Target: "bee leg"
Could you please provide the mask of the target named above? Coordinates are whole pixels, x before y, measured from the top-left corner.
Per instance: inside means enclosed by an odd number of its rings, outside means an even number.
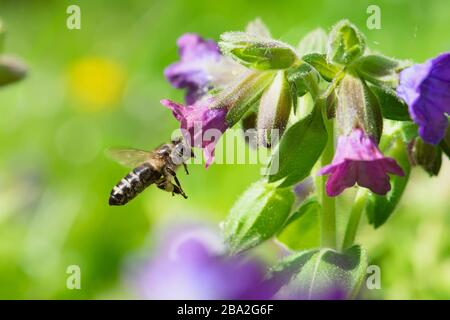
[[[175,182],[174,190],[176,190],[175,193],[182,195],[185,199],[187,198],[186,194],[184,192],[176,175],[173,175]]]
[[[166,168],[167,173],[173,176],[175,182],[174,189],[175,190],[174,192],[181,195],[185,198],[188,198],[182,189],[181,185],[177,177],[175,172],[170,168]]]
[[[173,192],[177,194],[180,194],[183,198],[187,199],[187,196],[181,188],[176,185],[174,185],[174,190]]]
[[[186,163],[183,163],[183,166],[187,176],[188,174],[189,176],[189,173]]]

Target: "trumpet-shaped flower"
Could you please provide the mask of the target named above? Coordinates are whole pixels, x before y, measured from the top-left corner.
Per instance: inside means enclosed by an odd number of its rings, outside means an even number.
[[[393,158],[386,157],[381,153],[373,139],[366,135],[363,130],[356,128],[347,136],[339,136],[337,146],[334,158],[331,164],[324,167],[319,171],[320,175],[330,174],[326,183],[326,191],[329,196],[337,196],[347,188],[352,187],[356,182],[359,186],[367,188],[377,194],[384,195],[390,190],[390,186],[388,173],[403,176],[404,173],[402,169]]]
[[[185,105],[179,104],[167,99],[162,99],[161,103],[168,108],[172,110],[174,117],[179,121],[183,136],[193,147],[203,148],[207,167],[211,164],[214,158],[214,152],[215,146],[221,136],[228,127],[225,118],[228,109],[222,108],[209,108],[210,101],[205,99],[198,101],[192,105]]]

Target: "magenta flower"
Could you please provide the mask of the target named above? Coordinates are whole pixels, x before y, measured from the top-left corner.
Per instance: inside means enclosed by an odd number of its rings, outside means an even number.
[[[212,63],[216,63],[220,60],[221,56],[217,43],[212,40],[205,40],[196,34],[188,33],[183,35],[176,41],[179,48],[180,61],[172,64],[165,69],[164,73],[169,82],[176,88],[181,88],[186,89],[186,94],[185,99],[187,104],[191,105],[202,96],[206,93],[208,89],[209,77],[207,69],[208,65]]]
[[[448,125],[448,119],[447,117],[450,113],[450,53],[445,53],[422,64],[417,64],[400,72],[400,83],[397,89],[397,94],[401,98],[408,104],[411,117],[419,126],[419,133],[423,140],[431,144],[438,144],[445,134],[445,131]]]
[[[198,101],[192,105],[185,105],[179,104],[167,99],[163,99],[160,103],[172,110],[172,112],[176,119],[180,122],[180,126],[185,140],[190,142],[190,145],[194,147],[203,148],[207,167],[211,164],[214,158],[214,152],[215,146],[221,136],[228,127],[225,120],[227,110],[223,108],[209,108],[208,105],[210,101],[205,99]]]
[[[395,174],[401,176],[405,175],[403,171],[393,158],[384,157],[373,140],[373,139],[366,135],[362,129],[355,129],[347,136],[339,136],[337,146],[334,158],[331,164],[324,167],[318,172],[321,175],[331,174],[326,183],[326,191],[329,196],[337,196],[347,188],[352,187],[356,182],[359,186],[367,188],[377,194],[384,195],[390,190],[390,186],[388,173]]]
[[[172,233],[152,259],[138,268],[133,274],[132,280],[140,296],[147,299],[270,299],[274,293],[270,284],[265,279],[266,266],[258,260],[241,257],[226,257],[221,254],[219,242],[215,234],[206,230],[197,228],[197,231],[191,227]]]

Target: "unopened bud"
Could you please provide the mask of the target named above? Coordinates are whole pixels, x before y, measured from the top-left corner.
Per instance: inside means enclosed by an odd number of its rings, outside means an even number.
[[[441,141],[440,144],[440,146],[442,150],[447,156],[449,159],[450,157],[450,126],[448,126],[444,137]]]
[[[246,143],[252,148],[256,149],[258,144],[257,141],[257,132],[256,128],[257,118],[257,112],[255,111],[250,111],[243,117],[241,121],[242,127],[244,131],[244,138]]]
[[[295,51],[291,46],[280,41],[243,32],[228,32],[221,35],[221,39],[219,45],[223,53],[230,56],[238,62],[247,67],[258,70],[276,70],[287,69],[300,61]]]
[[[249,71],[243,75],[238,80],[222,90],[214,99],[214,103],[212,108],[226,108],[228,111],[226,118],[227,125],[230,127],[237,123],[250,109],[254,105],[258,102],[261,96],[264,91],[274,78],[275,74],[276,73],[268,71],[264,72],[256,71]]]
[[[25,64],[16,58],[8,56],[0,56],[0,86],[9,84],[17,81],[22,79],[26,74],[26,68]]]
[[[378,142],[381,136],[383,123],[379,104],[378,100],[367,85],[360,78],[347,74],[341,81],[337,89],[337,96],[336,119],[337,127],[339,135],[348,135],[356,128],[360,128],[367,134]]]
[[[0,53],[3,52],[5,36],[5,30],[3,22],[0,19]]]
[[[292,99],[291,90],[284,71],[279,71],[271,84],[264,93],[260,102],[257,121],[258,137],[259,144],[267,147],[271,147],[272,135],[276,131],[278,137],[282,135],[286,127],[292,106]]]
[[[437,176],[440,170],[442,162],[442,151],[440,147],[429,144],[425,142],[419,137],[415,139],[414,144],[412,148],[412,158],[416,165],[420,165],[430,176]]]
[[[351,24],[348,20],[342,20],[333,28],[330,34],[328,45],[327,59],[340,64],[347,65],[364,54],[366,46],[364,38],[362,34],[355,25]]]

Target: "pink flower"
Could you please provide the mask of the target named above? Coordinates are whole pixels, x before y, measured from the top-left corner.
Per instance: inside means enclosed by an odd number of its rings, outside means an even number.
[[[351,187],[356,183],[360,186],[369,189],[376,194],[385,195],[391,188],[390,186],[388,172],[403,177],[404,173],[402,169],[393,158],[386,157],[381,153],[373,139],[366,135],[362,129],[356,128],[347,136],[340,136],[338,140],[337,146],[334,158],[331,164],[324,167],[319,171],[319,175],[331,174],[326,183],[326,191],[329,196],[337,196],[347,188]]]
[[[214,158],[214,152],[215,146],[221,136],[228,127],[225,118],[227,110],[223,108],[209,108],[208,106],[210,102],[209,100],[201,100],[196,102],[192,105],[186,105],[179,104],[167,99],[161,100],[161,104],[172,110],[174,117],[179,121],[183,136],[193,147],[203,148],[207,167],[211,164]]]

